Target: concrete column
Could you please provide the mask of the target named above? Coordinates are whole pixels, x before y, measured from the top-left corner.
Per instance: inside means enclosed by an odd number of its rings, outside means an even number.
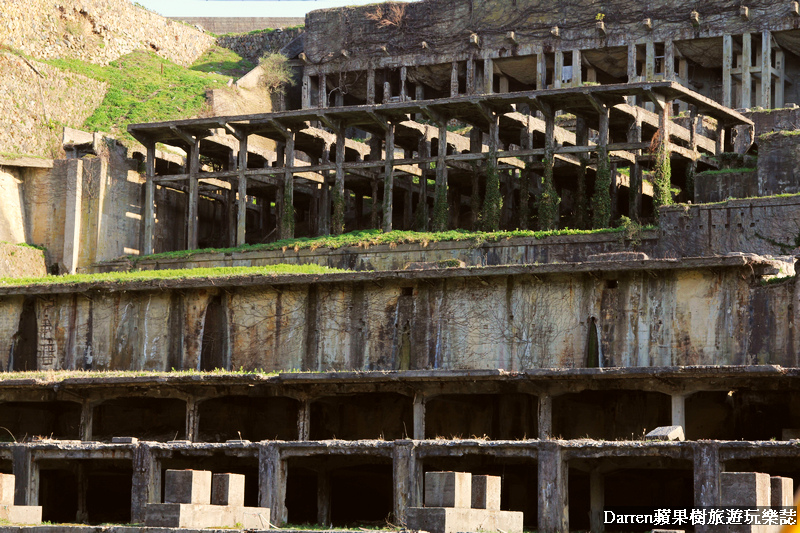
[[[84,461],[77,461],[75,475],[76,473],[77,495],[77,503],[76,522],[81,523],[87,523],[89,518],[88,513],[87,499],[88,483],[88,479]]]
[[[259,444],[259,506],[271,508],[270,520],[273,525],[280,526],[285,523],[287,516],[285,504],[287,473],[287,462],[281,458],[280,450],[276,444],[272,443],[265,444]]]
[[[536,90],[546,90],[546,58],[544,52],[540,51],[536,56]]]
[[[393,458],[394,506],[394,516],[398,523],[404,524],[406,520],[406,512],[409,507],[421,507],[423,502],[422,498],[423,480],[422,482],[423,469],[417,458],[415,444],[407,439],[395,441]]]
[[[554,68],[553,84],[553,88],[562,88],[563,64],[563,52],[559,50],[555,51]]]
[[[627,72],[628,74],[628,83],[635,83],[637,76],[637,48],[635,43],[629,43],[628,46]]]
[[[139,443],[134,446],[132,464],[133,470],[131,496],[131,523],[143,523],[145,518],[145,506],[149,503],[161,503],[161,475],[160,462],[154,454],[148,443]]]
[[[330,191],[330,186],[328,185],[329,177],[329,172],[326,171],[322,173],[324,182],[320,185],[320,216],[319,235],[323,236],[331,234],[330,224],[331,220]]]
[[[199,140],[195,140],[189,151],[189,193],[187,197],[187,249],[192,250],[198,248],[198,208],[199,192],[198,175],[200,170],[199,153]]]
[[[581,51],[578,49],[574,49],[572,52],[572,74],[571,87],[577,87],[582,84]]]
[[[328,527],[331,523],[331,493],[330,474],[326,471],[317,473],[317,524]]]
[[[541,440],[549,439],[552,434],[552,396],[546,394],[538,395],[538,438]]]
[[[231,182],[230,188],[227,192],[222,194],[226,197],[224,214],[226,223],[227,242],[227,246],[232,247],[236,246],[237,206],[237,191]],[[234,150],[230,150],[228,154],[229,158],[227,170],[232,172],[236,170],[238,165],[237,160],[237,154]]]
[[[318,107],[323,108],[328,107],[328,100],[327,85],[326,76],[323,72],[319,74],[318,95]]]
[[[491,94],[495,91],[493,89],[494,71],[493,60],[488,57],[484,59],[484,84],[483,93],[487,94]]]
[[[298,434],[298,440],[303,441],[310,440],[310,400],[305,399],[300,402],[298,410],[298,418],[297,422]]]
[[[12,472],[15,477],[15,488],[14,505],[38,505],[38,468],[32,460],[31,453],[31,449],[22,444],[11,444],[13,461],[12,466]]]
[[[66,196],[63,253],[63,263],[67,273],[72,274],[76,273],[80,255],[81,243],[82,193],[83,161],[79,159],[71,159],[66,161]]]
[[[433,231],[442,231],[446,230],[448,216],[447,189],[448,171],[446,162],[447,142],[447,133],[446,122],[442,121],[439,125],[438,132],[438,150],[436,168],[435,193],[433,223]]]
[[[244,133],[239,140],[238,165],[237,163],[238,177],[237,223],[236,236],[236,246],[243,246],[246,242],[246,203],[247,179],[245,172],[247,168],[248,142],[248,136]]]
[[[452,97],[459,95],[458,72],[458,62],[453,60],[451,68],[450,93],[451,98]]]
[[[82,441],[92,441],[93,413],[96,403],[89,400],[84,400],[81,405],[80,424],[80,437]]]
[[[372,68],[368,68],[367,71],[366,104],[370,105],[375,104],[375,70]]]
[[[405,102],[408,99],[407,94],[407,67],[403,65],[400,69],[400,93],[401,101]]]
[[[413,179],[408,175],[404,180],[406,187],[404,194],[403,223],[403,229],[407,231],[413,230],[413,208],[412,204],[413,200]]]
[[[684,428],[684,432],[686,431],[685,414],[685,406],[686,394],[678,394],[676,393],[671,395],[671,424],[680,426]]]
[[[466,62],[466,92],[468,95],[475,94],[475,87],[476,77],[475,66],[475,62],[474,58],[470,57]]]
[[[587,212],[588,204],[586,181],[586,172],[590,159],[590,154],[587,152],[578,153],[578,157],[580,164],[577,174],[576,208],[577,228],[582,229],[586,229],[590,227],[590,223]],[[576,146],[588,146],[589,142],[589,129],[585,119],[580,116],[576,116]]]
[[[379,184],[377,179],[373,179],[371,183],[371,187],[372,201],[370,217],[370,227],[377,229],[380,224],[380,212],[378,200],[379,194]]]
[[[390,100],[392,96],[392,90],[391,83],[388,81],[384,81],[383,86],[383,97],[382,102],[387,104]]]
[[[720,122],[717,127],[717,137],[715,147],[715,155],[719,155],[724,152],[725,140],[725,126]]]
[[[414,97],[415,102],[416,101],[420,101],[425,99],[425,95],[424,86],[422,83],[418,82],[415,86]]]
[[[664,49],[665,53],[664,60],[664,65],[665,69],[664,74],[664,80],[674,80],[675,76],[675,66],[674,62],[675,56],[674,44],[672,40],[667,40],[664,44]]]
[[[310,81],[310,75],[303,73],[302,84],[301,104],[303,109],[307,109],[311,107]]]
[[[785,105],[785,84],[786,80],[785,69],[785,55],[783,50],[776,50],[776,66],[775,70],[778,76],[778,79],[775,86],[774,107],[777,108],[783,108]]]
[[[539,507],[538,512],[538,532],[543,533],[560,533],[569,531],[568,484],[568,464],[563,458],[561,446],[557,442],[547,441],[540,444],[538,456]]]
[[[692,444],[693,449],[694,507],[713,507],[721,505],[720,490],[720,475],[721,467],[719,459],[719,446],[717,442],[711,441],[701,441]],[[715,528],[705,525],[696,525],[694,530],[698,533],[705,533]]]
[[[199,433],[199,411],[198,404],[194,398],[188,398],[186,404],[186,425],[185,430],[186,440],[193,442],[197,442]]]
[[[422,226],[414,229],[426,231],[429,217],[428,215],[427,180],[430,173],[430,167],[428,163],[421,163],[418,165],[420,170],[419,191],[418,190],[419,198],[417,206],[417,210],[423,210],[417,216],[422,222]],[[418,155],[420,159],[431,157],[431,143],[427,136],[420,139],[418,147]]]
[[[604,505],[604,477],[597,467],[590,472],[590,528],[593,533],[602,533],[604,529],[603,511]]]
[[[418,440],[425,440],[425,397],[423,393],[417,392],[414,397],[413,402],[413,439]]]
[[[384,232],[392,231],[393,205],[393,185],[394,179],[393,175],[394,165],[394,152],[395,148],[394,139],[394,124],[388,123],[386,131],[385,142],[385,156],[384,179],[383,206],[383,221],[382,228]]]
[[[293,190],[294,186],[293,179],[293,170],[291,170],[295,163],[295,135],[294,131],[290,131],[286,138],[285,147],[285,154],[283,183],[282,204],[281,215],[278,226],[280,239],[290,239],[294,237],[294,213]]]
[[[646,50],[645,69],[645,81],[651,81],[655,80],[655,44],[652,40],[648,40],[645,45]]]
[[[631,193],[629,196],[629,209],[630,217],[637,222],[640,218],[642,202],[642,174],[641,165],[637,161],[630,166],[630,178],[629,185]],[[642,127],[641,122],[638,118],[630,122],[626,141],[638,143],[642,141]],[[632,152],[636,156],[641,155],[641,150],[636,150]]]
[[[722,81],[723,93],[722,97],[724,106],[729,107],[733,107],[732,92],[732,73],[731,73],[733,66],[733,44],[732,35],[726,33],[723,37],[723,60]]]
[[[742,61],[741,74],[742,86],[741,97],[742,99],[740,107],[746,109],[752,107],[751,94],[751,87],[752,83],[751,74],[752,61],[751,36],[748,32],[742,35]]]
[[[762,35],[761,64],[761,91],[760,100],[761,106],[765,109],[772,109],[772,38],[770,30],[763,30]]]
[[[146,147],[146,173],[145,194],[142,217],[143,223],[143,237],[142,252],[145,256],[152,254],[154,249],[154,215],[155,209],[154,202],[155,184],[153,180],[155,173],[155,143],[149,143]]]
[[[333,194],[333,212],[331,226],[331,233],[335,235],[343,234],[344,228],[344,194],[345,174],[343,166],[345,159],[345,140],[344,132],[340,131],[336,133],[335,175]]]

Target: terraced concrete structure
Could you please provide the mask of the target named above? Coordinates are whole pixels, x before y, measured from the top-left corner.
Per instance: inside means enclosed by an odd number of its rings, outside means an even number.
[[[45,521],[142,523],[147,504],[162,503],[164,473],[174,468],[245,474],[245,507],[268,507],[273,524],[405,523],[407,509],[422,506],[425,472],[455,471],[502,477],[501,511],[523,511],[525,528],[541,531],[600,530],[603,506],[695,507],[720,505],[722,472],[759,472],[799,480],[799,286],[794,276],[800,206],[794,169],[799,167],[794,109],[761,110],[796,103],[798,2],[629,3],[434,0],[311,12],[302,39],[291,47],[301,83],[285,100],[287,109],[270,114],[131,125],[145,151],[98,150],[96,138],[73,143],[74,155],[93,149],[100,157],[71,159],[35,172],[13,171],[26,211],[19,224],[48,243],[49,260],[63,271],[317,263],[350,271],[320,274],[0,286],[0,366],[40,373],[1,380],[0,422],[18,441],[0,445],[0,471],[16,474],[16,504],[41,505]],[[624,214],[658,226],[625,232],[353,247],[226,251],[146,257],[155,252],[272,241],[278,236],[315,236],[355,229],[476,229],[496,206],[497,228],[586,226],[603,202],[589,202],[593,192],[608,198],[611,218]],[[670,159],[677,199],[690,201],[737,190],[784,196],[733,199],[717,204],[655,206],[651,166],[659,153]],[[647,442],[643,435],[660,426],[682,426],[686,441]],[[278,141],[277,153],[255,147],[259,136]],[[62,371],[109,370],[119,374],[58,374]],[[103,261],[126,253],[146,256]],[[736,168],[748,158],[756,170]]]

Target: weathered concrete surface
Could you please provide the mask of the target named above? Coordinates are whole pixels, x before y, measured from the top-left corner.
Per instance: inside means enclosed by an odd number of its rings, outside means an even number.
[[[0,214],[0,241],[15,243],[26,242],[25,228],[24,197],[24,176],[26,169],[0,166],[0,197],[4,198]]]
[[[47,272],[45,260],[45,251],[33,247],[21,246],[0,242],[0,277],[8,277],[15,278],[28,277],[32,278],[45,276]]]
[[[757,169],[742,169],[738,170],[708,171],[699,173],[695,176],[694,187],[694,198],[696,203],[707,203],[724,201],[730,198],[751,198],[759,195],[758,187],[759,183]]]
[[[717,255],[732,253],[751,253],[767,255],[795,255],[800,253],[800,241],[795,240],[800,233],[800,195],[783,197],[730,200],[719,204],[679,205],[660,208],[658,257],[693,257]]]
[[[280,29],[290,26],[295,26],[304,24],[305,19],[302,17],[168,17],[169,19],[181,21],[191,25],[199,25],[205,30],[219,35],[230,33],[244,33],[259,30],[270,29]]]
[[[147,504],[145,522],[148,527],[179,528],[191,528],[195,529],[216,528],[269,529],[270,510],[262,508],[240,507],[234,507],[215,505],[164,503],[164,504]]]
[[[758,138],[759,159],[758,164],[758,195],[762,196],[778,194],[794,194],[800,192],[800,171],[798,163],[800,159],[800,138],[795,130],[787,132],[779,132],[763,135]]]
[[[201,368],[206,311],[215,294],[226,318],[219,355],[229,368],[330,370],[453,369],[517,369],[587,366],[589,337],[595,334],[600,343],[599,366],[643,366],[772,363],[795,367],[800,351],[794,329],[800,326],[793,310],[800,295],[795,280],[762,285],[752,274],[772,265],[742,257],[673,261],[640,261],[603,263],[603,274],[598,274],[593,263],[559,264],[535,266],[339,274],[320,276],[249,277],[241,280],[182,280],[93,286],[2,288],[0,302],[9,318],[1,323],[0,338],[10,338],[18,331],[14,319],[23,301],[10,295],[37,294],[36,310],[39,332],[39,369],[131,369],[158,370]],[[0,353],[0,367],[5,364],[6,353]]]
[[[495,242],[475,243],[471,241],[459,241],[390,245],[377,245],[366,247],[347,247],[333,250],[325,248],[311,249],[236,252],[231,254],[213,253],[197,253],[186,258],[166,259],[141,259],[136,262],[136,268],[144,270],[157,269],[233,266],[261,266],[285,263],[294,264],[319,264],[325,266],[355,270],[399,270],[412,263],[460,260],[468,266],[478,266],[582,261],[590,255],[616,252],[630,249],[632,245],[621,232],[580,235],[571,235],[547,237],[540,239],[516,237]],[[107,261],[84,269],[88,272],[100,272],[131,269],[130,261]],[[656,231],[643,231],[636,249],[653,255],[656,244]]]
[[[416,508],[411,507],[407,512],[407,521],[409,529],[437,533],[482,532],[498,532],[521,533],[523,528],[523,513],[519,512],[502,511],[483,509],[457,508],[438,508],[434,507]]]

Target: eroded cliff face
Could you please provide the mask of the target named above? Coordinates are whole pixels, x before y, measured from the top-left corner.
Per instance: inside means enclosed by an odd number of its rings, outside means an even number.
[[[800,349],[793,332],[798,325],[793,310],[800,295],[794,280],[765,284],[752,276],[752,266],[708,266],[691,269],[610,268],[603,262],[603,271],[534,273],[510,266],[506,275],[421,276],[404,279],[377,273],[356,274],[334,282],[304,282],[245,286],[171,287],[167,281],[159,291],[131,285],[127,290],[73,292],[35,295],[37,367],[44,369],[121,369],[140,370],[199,369],[213,367],[276,370],[488,369],[575,368],[595,365],[627,367],[642,366],[772,364],[796,366]],[[21,327],[25,295],[4,295],[0,300],[0,367],[7,368],[14,341]]]

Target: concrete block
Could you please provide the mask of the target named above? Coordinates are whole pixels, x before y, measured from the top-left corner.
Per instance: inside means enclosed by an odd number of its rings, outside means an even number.
[[[164,503],[183,504],[210,504],[211,490],[211,480],[212,476],[210,471],[184,470],[167,470],[165,481],[165,492]]]
[[[770,478],[770,505],[774,507],[788,506],[792,506],[794,494],[793,479],[779,476],[774,476]]]
[[[501,486],[501,479],[499,476],[473,475],[471,483],[472,487],[472,494],[471,507],[474,509],[481,509],[500,510]]]
[[[229,506],[169,503],[171,504],[148,504],[146,508],[145,523],[146,527],[189,528],[201,529],[214,528],[229,528],[240,527],[244,529],[269,529],[270,510],[266,508],[238,507]]]
[[[42,506],[25,506],[3,505],[0,508],[0,520],[4,520],[14,524],[40,524],[42,520]]]
[[[721,505],[739,507],[770,506],[770,478],[769,474],[750,472],[722,472],[720,476],[720,485]]]
[[[211,505],[218,505],[235,506],[240,507],[244,506],[244,493],[245,479],[244,475],[238,474],[222,473],[220,474],[213,474],[212,478],[211,499]]]
[[[407,512],[407,528],[416,531],[426,531],[433,533],[486,532],[521,533],[523,525],[523,512],[517,512],[461,508],[409,508]]]
[[[0,505],[14,505],[15,477],[13,474],[0,474]]]
[[[645,435],[645,439],[649,440],[684,441],[685,439],[684,431],[682,426],[662,426],[653,430]]]
[[[429,472],[425,474],[425,488],[424,501],[426,507],[443,507],[470,508],[472,499],[471,478],[471,473],[455,472]]]
[[[112,437],[112,443],[115,444],[134,444],[138,443],[138,438],[134,437]]]

